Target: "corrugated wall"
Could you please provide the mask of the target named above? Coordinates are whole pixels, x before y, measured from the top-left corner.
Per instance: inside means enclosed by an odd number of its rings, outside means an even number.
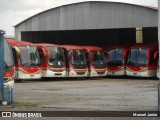
[[[118,3],[102,2],[86,2],[84,3],[74,4],[57,8],[52,9],[34,16],[23,22],[15,27],[15,34],[17,39],[21,40],[21,32],[24,31],[49,31],[68,30],[78,30],[99,29],[120,28],[125,28],[146,27],[156,27],[158,22],[158,14],[156,10],[144,7],[134,5]]]

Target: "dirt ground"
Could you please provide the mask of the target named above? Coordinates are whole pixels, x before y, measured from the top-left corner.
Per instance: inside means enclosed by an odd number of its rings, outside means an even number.
[[[67,80],[55,80],[45,81],[39,80],[29,81],[23,81],[20,83],[15,83],[14,94],[14,104],[7,106],[0,106],[0,110],[25,110],[29,111],[32,110],[45,111],[49,110],[60,111],[68,110],[81,111],[157,111],[158,107],[158,92],[157,90],[158,80],[152,79],[138,79],[134,78],[130,79],[118,78],[96,78],[98,79],[86,80],[77,79]]]

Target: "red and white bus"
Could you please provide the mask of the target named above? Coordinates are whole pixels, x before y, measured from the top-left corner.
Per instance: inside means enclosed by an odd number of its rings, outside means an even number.
[[[105,76],[107,75],[106,62],[105,55],[103,49],[98,47],[92,46],[80,46],[85,50],[85,54],[87,59],[89,70],[89,77],[94,77]]]
[[[28,42],[20,41],[15,40],[10,38],[6,38],[7,42],[8,40],[9,45],[13,46],[12,47],[14,61],[16,70],[15,71],[15,79],[20,81],[24,79],[40,79],[41,77],[41,71],[40,60],[38,52],[37,47],[36,45]]]
[[[130,48],[130,46],[112,46],[114,47],[109,47],[107,50],[107,56],[106,54],[107,64],[107,75],[116,76],[121,76],[126,75],[126,65],[129,52]]]
[[[158,56],[156,54],[155,56],[157,49],[158,51],[158,44],[152,44],[148,45],[136,45],[132,47],[131,47],[127,63],[126,72],[126,73],[128,76],[143,77],[156,77],[157,69],[158,60]]]
[[[89,75],[88,69],[87,62],[85,55],[85,52],[81,47],[69,45],[63,45],[59,47],[62,47],[64,50],[66,60],[67,72],[67,77],[88,77]]]
[[[4,86],[8,86],[13,87],[14,85],[14,77],[15,69],[14,62],[12,52],[11,46],[10,48],[6,40],[4,40]]]
[[[160,60],[159,58],[157,69],[157,78],[160,78]],[[155,52],[154,58],[159,57],[159,50],[156,51],[158,52]]]
[[[37,44],[39,54],[40,58],[41,65],[42,67],[42,77],[65,77],[67,76],[66,71],[66,64],[65,57],[64,53],[63,48],[60,47],[56,45],[50,44]]]

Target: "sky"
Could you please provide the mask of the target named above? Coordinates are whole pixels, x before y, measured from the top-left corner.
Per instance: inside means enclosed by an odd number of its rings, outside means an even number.
[[[45,10],[63,5],[73,3],[88,1],[91,1],[89,0],[0,0],[0,29],[4,30],[6,31],[6,35],[13,36],[14,36],[14,26],[24,20],[36,14]],[[153,7],[157,7],[158,5],[158,0],[90,0],[93,1],[113,1],[118,2],[131,3],[141,5],[149,6]]]

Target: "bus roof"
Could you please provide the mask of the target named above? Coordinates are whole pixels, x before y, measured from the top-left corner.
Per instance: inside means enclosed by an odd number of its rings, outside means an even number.
[[[94,46],[79,46],[82,47],[84,49],[89,50],[87,51],[94,50],[104,50],[102,48]]]
[[[70,49],[77,50],[82,50],[84,49],[78,46],[70,45],[61,45],[59,46],[68,50]]]
[[[103,50],[105,50],[117,48],[124,48],[126,50],[130,49],[133,45],[114,45],[116,46],[111,46]]]
[[[25,46],[29,45],[30,46],[37,46],[34,44],[29,42],[21,41],[16,40],[12,38],[4,38],[7,40],[8,44],[15,46]]]
[[[150,48],[151,49],[158,48],[158,44],[138,44],[131,47],[132,48]]]
[[[46,43],[40,43],[35,45],[38,45],[36,46],[45,47],[60,47],[58,45]]]

